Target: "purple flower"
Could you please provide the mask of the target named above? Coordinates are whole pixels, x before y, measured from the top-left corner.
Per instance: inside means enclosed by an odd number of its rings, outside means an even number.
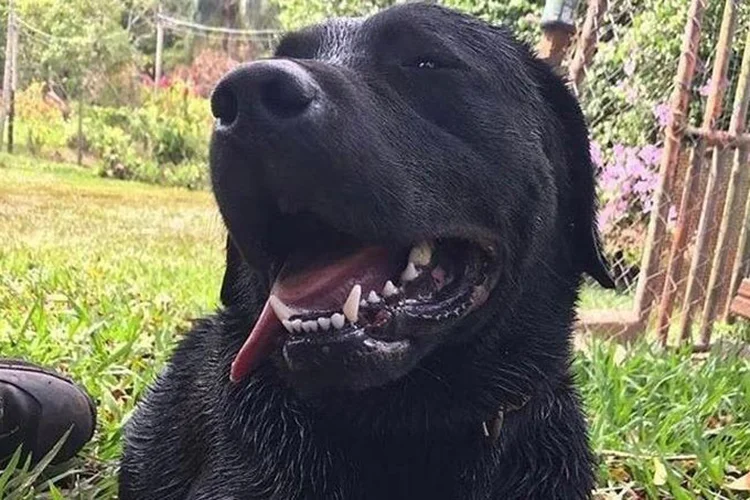
[[[708,96],[710,93],[710,84],[705,84],[698,89],[700,95],[704,97]]]
[[[638,155],[644,163],[650,166],[656,166],[660,164],[662,152],[663,149],[651,144],[645,146],[639,151]]]
[[[632,77],[634,75],[636,67],[636,62],[632,55],[630,57],[625,63],[623,68],[625,73],[628,77]]]
[[[600,169],[604,166],[602,155],[602,151],[600,145],[595,141],[590,141],[590,154],[591,160],[594,165]]]
[[[660,103],[655,105],[652,111],[654,115],[657,119],[660,127],[664,127],[667,125],[668,121],[671,116],[671,110],[668,104],[664,103]]]

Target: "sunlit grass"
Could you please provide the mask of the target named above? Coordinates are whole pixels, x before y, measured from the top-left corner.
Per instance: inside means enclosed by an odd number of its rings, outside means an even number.
[[[137,400],[163,364],[177,337],[189,327],[189,321],[216,307],[223,263],[223,230],[210,194],[101,179],[89,172],[65,166],[38,163],[16,157],[0,156],[0,351],[3,357],[18,357],[57,368],[84,384],[99,406],[99,425],[96,437],[86,450],[86,468],[109,480],[120,451],[120,427]],[[92,483],[81,484],[87,495]],[[112,489],[100,494],[112,497]]]

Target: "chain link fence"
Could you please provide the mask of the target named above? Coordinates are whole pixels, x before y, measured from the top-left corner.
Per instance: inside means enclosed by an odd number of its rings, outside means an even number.
[[[749,8],[746,4],[702,0],[691,2],[669,22],[658,24],[648,22],[667,19],[658,10],[673,8],[665,2],[646,14],[630,2],[620,2],[600,18],[598,51],[587,71],[579,94],[590,121],[593,143],[592,156],[599,165],[602,206],[599,220],[618,289],[612,298],[601,292],[590,293],[600,301],[591,304],[584,290],[582,324],[588,331],[627,338],[655,330],[660,341],[692,339],[694,329],[700,346],[709,343],[713,322],[728,318],[728,305],[737,285],[730,285],[740,242],[748,188],[743,167],[747,167],[747,157],[735,139],[743,131],[746,118],[746,94],[747,76],[741,77],[747,34],[750,30]],[[621,59],[605,56],[614,52],[621,56],[622,65],[603,64]]]

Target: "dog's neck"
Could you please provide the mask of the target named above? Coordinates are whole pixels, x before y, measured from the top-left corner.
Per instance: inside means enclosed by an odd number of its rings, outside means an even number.
[[[231,415],[229,433],[242,442],[241,447],[250,450],[252,455],[268,459],[248,463],[247,467],[254,467],[252,477],[258,478],[258,484],[272,485],[277,492],[274,498],[294,497],[289,492],[305,491],[312,498],[386,498],[382,496],[369,497],[369,492],[389,492],[393,498],[421,497],[426,492],[434,492],[434,498],[462,498],[477,485],[472,482],[484,480],[473,475],[498,453],[518,425],[515,415],[519,408],[506,408],[498,411],[495,418],[447,434],[437,431],[422,434],[378,436],[365,429],[359,434],[354,426],[344,428],[321,420],[316,412],[307,409],[291,395],[266,379],[265,383],[252,381],[243,389],[237,388],[239,405]],[[466,488],[446,496],[444,488]],[[303,463],[307,476],[294,472],[302,469]],[[467,478],[465,482],[449,480],[457,477]],[[371,460],[374,455],[383,460]]]

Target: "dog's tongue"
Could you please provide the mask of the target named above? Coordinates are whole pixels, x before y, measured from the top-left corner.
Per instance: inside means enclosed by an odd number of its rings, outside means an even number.
[[[263,359],[267,357],[286,332],[272,306],[272,301],[276,301],[277,309],[280,301],[294,314],[299,314],[309,311],[340,311],[354,284],[360,284],[365,293],[370,290],[380,291],[387,280],[396,274],[399,270],[398,256],[382,247],[369,247],[335,260],[318,258],[313,260],[300,256],[291,256],[284,265],[271,289],[271,293],[247,339],[236,356],[231,366],[230,379],[236,383],[253,370]]]

